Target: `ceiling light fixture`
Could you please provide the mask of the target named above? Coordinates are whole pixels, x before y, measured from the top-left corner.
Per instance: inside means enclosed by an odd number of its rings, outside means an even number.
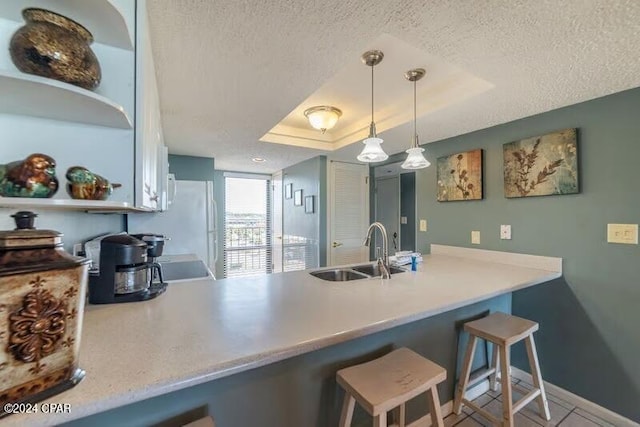
[[[323,134],[325,131],[333,128],[342,114],[341,110],[332,106],[315,106],[304,111],[304,114],[307,118],[311,126],[316,129],[320,130]]]
[[[369,163],[385,161],[389,156],[384,152],[380,144],[382,144],[383,140],[377,137],[374,119],[374,66],[380,63],[384,56],[383,52],[376,50],[364,52],[361,58],[363,63],[371,67],[371,120],[369,132],[369,136],[362,141],[365,145],[362,151],[357,157],[358,161]]]
[[[416,82],[425,76],[425,69],[419,68],[410,70],[405,73],[405,77],[408,81],[413,82],[414,89],[413,98],[414,125],[411,146],[406,152],[408,155],[406,159],[400,167],[404,169],[421,169],[430,166],[430,162],[422,154],[425,150],[419,146],[419,141],[416,126],[417,119],[416,110]]]
[[[258,157],[255,157],[251,159],[253,162],[257,163],[261,163],[266,162],[266,159]]]

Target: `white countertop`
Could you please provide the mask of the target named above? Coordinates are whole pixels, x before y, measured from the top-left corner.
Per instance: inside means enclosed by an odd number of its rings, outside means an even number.
[[[395,274],[390,280],[368,279],[345,282],[331,282],[320,280],[303,271],[215,281],[207,279],[171,284],[165,294],[147,302],[91,306],[85,312],[79,366],[87,371],[85,379],[73,388],[44,402],[71,404],[71,413],[12,415],[0,421],[0,426],[51,425],[79,418],[205,382],[437,314],[560,277],[561,271],[539,257],[517,258],[513,265],[494,262],[502,254],[484,259],[477,251],[466,249],[459,253],[449,251],[444,255],[433,249],[434,254],[426,256],[418,271]],[[511,262],[512,255],[506,255],[500,262]]]

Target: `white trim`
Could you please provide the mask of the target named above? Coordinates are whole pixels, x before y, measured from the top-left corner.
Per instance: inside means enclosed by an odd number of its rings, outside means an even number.
[[[623,416],[568,391],[546,381],[543,382],[547,393],[553,395],[606,421],[618,427],[640,427],[639,424]],[[512,366],[512,376],[527,383],[532,384],[532,378],[530,374],[522,370]]]
[[[226,178],[231,178],[254,179],[259,179],[270,180],[272,175],[264,174],[243,173],[239,172],[223,172],[223,176]]]
[[[498,251],[460,247],[435,244],[431,244],[431,254],[436,254],[466,258],[478,260],[538,269],[562,273],[562,258],[533,255]]]

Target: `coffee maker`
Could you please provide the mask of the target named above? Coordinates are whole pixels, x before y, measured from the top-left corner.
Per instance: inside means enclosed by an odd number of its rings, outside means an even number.
[[[100,241],[99,270],[90,272],[89,279],[89,302],[93,304],[99,304],[142,301],[156,297],[166,290],[167,284],[163,282],[158,263],[149,263],[147,257],[147,243],[128,235],[112,235],[104,238]],[[158,270],[159,282],[153,282],[148,278],[153,277],[153,270]]]

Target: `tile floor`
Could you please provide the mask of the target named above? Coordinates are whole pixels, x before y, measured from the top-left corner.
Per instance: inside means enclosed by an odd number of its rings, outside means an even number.
[[[515,427],[549,427],[553,426],[564,427],[614,427],[613,425],[591,414],[584,410],[547,393],[551,418],[548,422],[538,415],[537,404],[535,400],[520,411],[515,416]],[[461,415],[452,414],[445,418],[445,427],[468,427],[493,426],[485,419],[465,406]],[[502,410],[501,392],[488,391],[473,402],[490,413],[500,417]],[[524,395],[518,392],[518,388],[525,389],[532,389],[531,385],[523,381],[513,380],[515,386],[513,391],[515,401]]]

